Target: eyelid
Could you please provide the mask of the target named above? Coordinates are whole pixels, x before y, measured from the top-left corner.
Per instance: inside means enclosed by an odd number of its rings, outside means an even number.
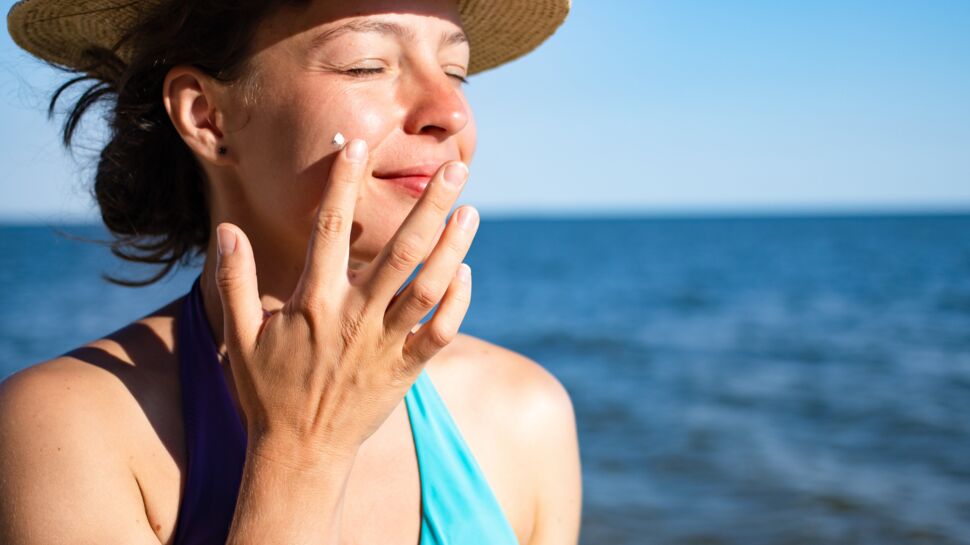
[[[458,73],[452,73],[446,72],[447,75],[454,77],[460,80],[464,84],[468,84],[467,75],[467,70],[464,66],[457,64],[450,64],[452,65],[447,65],[458,69]]]
[[[385,69],[384,67],[355,67],[351,68],[345,69],[341,72],[343,72],[352,76],[353,77],[361,77],[372,74],[382,73]],[[461,74],[445,72],[447,76],[452,77],[458,80],[463,84],[467,84],[469,83],[465,76]]]
[[[347,73],[354,75],[367,74],[374,74],[382,72],[384,69],[384,67],[355,67],[342,70],[342,72]]]

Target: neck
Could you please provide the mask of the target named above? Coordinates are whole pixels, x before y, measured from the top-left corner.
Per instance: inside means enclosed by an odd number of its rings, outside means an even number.
[[[282,267],[278,264],[292,262],[279,255],[267,255],[267,252],[259,252],[254,244],[259,296],[263,310],[272,312],[280,309],[290,297],[299,279],[300,271],[292,267]],[[213,336],[220,354],[225,353],[224,330],[224,311],[216,278],[218,258],[216,254],[214,230],[212,243],[208,247],[201,275],[200,284],[206,316],[211,327]]]
[[[254,244],[259,295],[262,307],[265,311],[274,312],[280,309],[291,297],[302,274],[305,263],[305,249],[301,260],[290,259],[278,252],[256,250],[267,246]],[[217,262],[215,235],[207,250],[200,281],[205,313],[212,330],[212,334],[220,354],[226,353],[224,338],[224,312],[216,280]],[[365,266],[366,262],[352,260],[350,267],[355,269]],[[279,264],[295,262],[299,264],[283,266]]]

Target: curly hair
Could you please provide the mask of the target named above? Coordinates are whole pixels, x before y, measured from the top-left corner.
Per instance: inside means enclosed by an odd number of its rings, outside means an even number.
[[[73,72],[82,73],[59,86],[52,95],[47,112],[52,119],[58,101],[69,87],[86,82],[90,83],[69,109],[62,128],[62,143],[69,149],[81,119],[97,102],[109,103],[109,139],[99,155],[92,191],[104,223],[111,234],[110,251],[123,260],[160,267],[150,277],[138,280],[104,276],[111,283],[132,287],[149,285],[163,278],[178,265],[184,265],[205,252],[210,236],[210,222],[203,170],[174,127],[162,102],[163,81],[170,69],[178,64],[192,65],[221,82],[253,91],[254,81],[248,63],[251,53],[249,47],[259,22],[273,10],[285,4],[304,4],[296,0],[168,0],[153,10],[111,48],[91,47],[85,51],[86,66]],[[126,44],[133,48],[130,62],[122,61],[117,51]]]

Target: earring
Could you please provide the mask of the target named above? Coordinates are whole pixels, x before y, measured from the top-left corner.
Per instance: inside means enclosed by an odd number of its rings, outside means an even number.
[[[217,150],[217,153],[220,155],[226,155],[228,150],[227,149],[225,146],[219,146]]]

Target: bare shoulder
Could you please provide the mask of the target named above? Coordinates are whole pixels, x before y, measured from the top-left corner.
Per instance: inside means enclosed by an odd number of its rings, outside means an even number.
[[[503,461],[491,468],[498,488],[507,487],[507,504],[521,506],[521,512],[512,507],[508,512],[519,513],[526,519],[518,523],[520,543],[531,545],[574,544],[578,541],[582,498],[581,471],[576,421],[572,400],[565,386],[540,363],[522,354],[476,337],[461,334],[443,352],[443,362],[434,370],[443,369],[435,376],[446,375],[454,404],[461,407],[462,416],[470,429],[479,430],[479,436],[471,438],[472,446],[485,456]]]
[[[33,365],[15,373],[0,383],[0,432],[5,446],[26,453],[28,445],[44,450],[47,442],[97,439],[97,443],[118,447],[134,443],[132,433],[146,424],[163,429],[167,422],[165,404],[178,395],[177,372],[173,373],[172,341],[166,331],[171,318],[165,307],[157,313],[132,323],[103,338],[98,339],[58,357]],[[11,444],[10,437],[18,440]]]
[[[97,367],[79,364],[77,360],[64,356],[37,364],[15,373],[0,384],[0,455],[5,461],[2,478],[4,497],[23,497],[24,489],[11,490],[5,489],[22,477],[25,482],[48,472],[52,480],[67,483],[75,472],[86,470],[98,473],[126,463],[118,447],[119,418],[128,410],[123,398],[123,388],[114,376]]]
[[[0,382],[0,460],[0,496],[11,500],[0,509],[0,541],[8,543],[75,542],[159,543],[147,519],[142,493],[133,467],[142,450],[160,437],[179,438],[164,397],[171,395],[172,374],[164,372],[171,358],[158,350],[167,345],[162,328],[165,316],[145,318],[62,356],[27,367]]]
[[[476,393],[471,397],[488,404],[492,413],[499,411],[499,416],[508,423],[518,423],[520,431],[530,434],[540,432],[552,421],[568,425],[574,418],[572,402],[569,393],[561,382],[540,363],[520,353],[474,336],[459,334],[455,341],[442,351],[451,369],[448,380],[461,380],[464,391]]]
[[[5,417],[12,414],[29,418],[50,420],[48,426],[77,419],[90,418],[106,429],[118,423],[118,419],[131,414],[132,404],[153,406],[173,393],[171,387],[177,385],[177,374],[173,373],[173,342],[167,330],[173,326],[168,306],[152,315],[132,323],[107,336],[77,348],[61,356],[30,366],[10,376],[0,384],[0,410]]]
[[[84,430],[88,432],[102,431],[109,435],[135,400],[135,392],[140,391],[138,384],[144,381],[136,366],[109,352],[96,342],[72,351],[71,355],[65,355],[30,366],[10,376],[0,384],[0,411],[7,432],[14,425],[17,429],[32,428],[41,433],[49,432],[56,428],[75,429],[86,421],[96,428]]]

